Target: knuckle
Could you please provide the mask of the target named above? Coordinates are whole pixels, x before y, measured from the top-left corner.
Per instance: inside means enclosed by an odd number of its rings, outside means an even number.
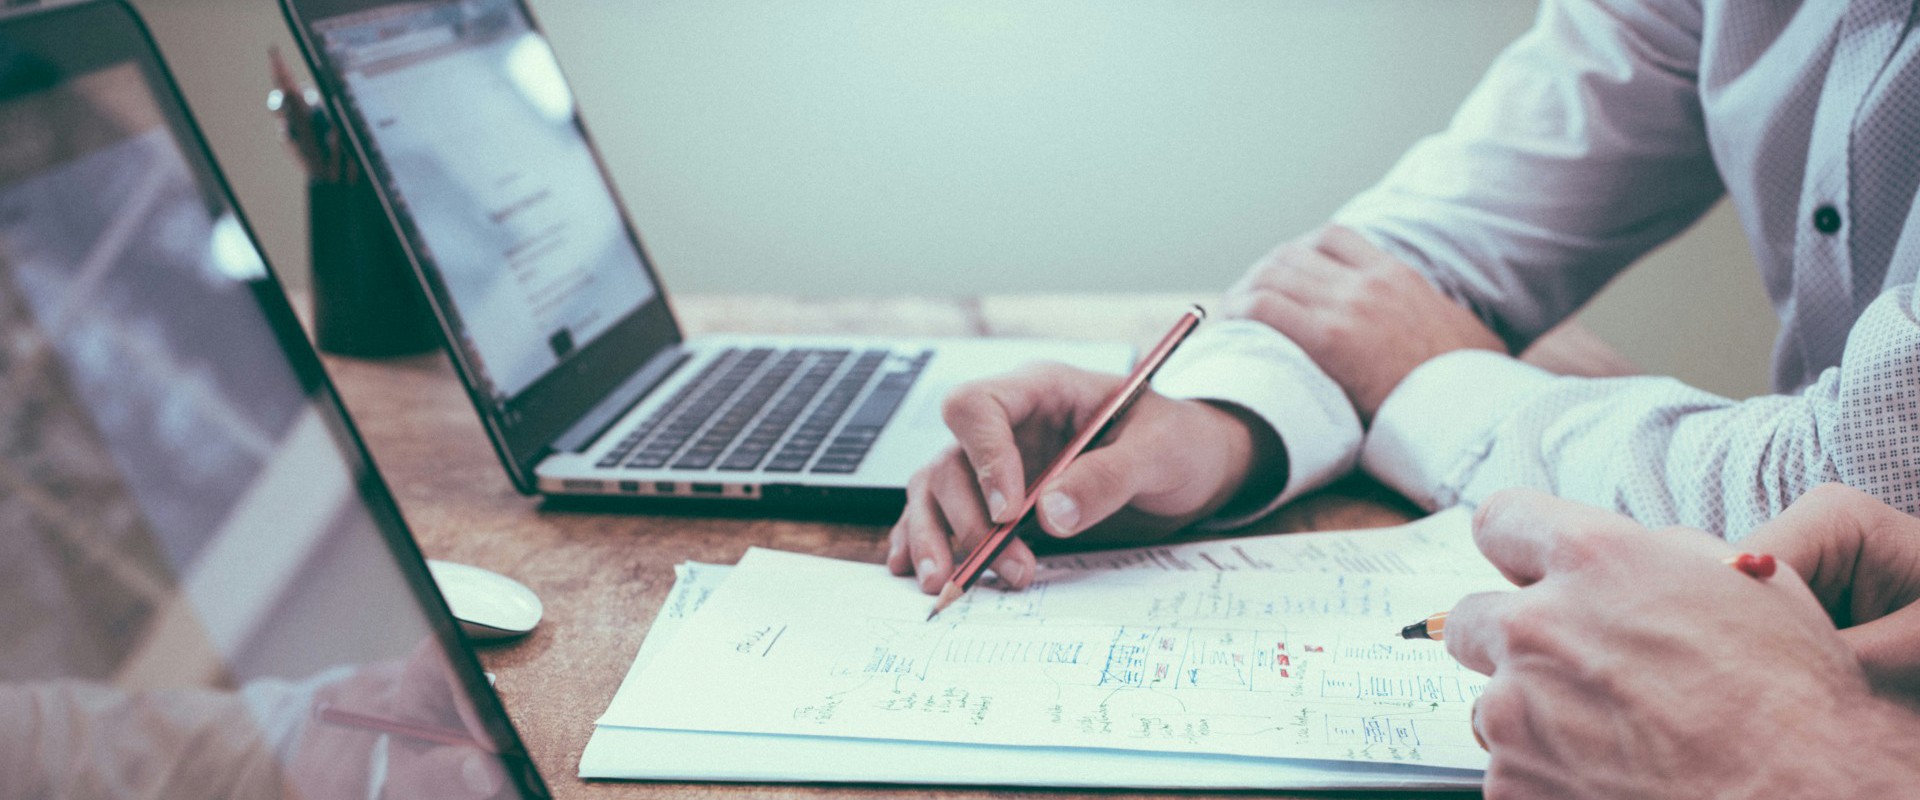
[[[980,403],[988,400],[988,391],[983,380],[975,380],[960,385],[948,393],[942,401],[941,409],[943,420],[951,427],[958,426],[971,418]]]
[[[1390,271],[1369,268],[1362,271],[1358,277],[1357,290],[1361,296],[1375,298],[1386,297],[1394,294],[1401,284],[1400,276]]]
[[[1840,482],[1830,482],[1815,487],[1803,495],[1794,505],[1804,504],[1820,510],[1824,513],[1845,513],[1850,511],[1872,509],[1881,505],[1878,500],[1866,492]]]
[[[1517,489],[1505,489],[1486,497],[1473,511],[1471,517],[1471,529],[1476,532],[1484,531],[1506,513],[1507,509],[1514,501]]]
[[[1128,478],[1126,471],[1114,459],[1099,459],[1086,462],[1081,474],[1082,495],[1097,494],[1099,489],[1107,489],[1123,486]]]
[[[916,470],[909,478],[907,490],[910,497],[923,497],[929,493],[930,489],[938,475],[938,470],[946,462],[942,459]]]
[[[1524,698],[1519,691],[1511,688],[1506,682],[1496,679],[1488,684],[1476,703],[1475,712],[1475,724],[1482,737],[1490,744],[1515,741],[1516,734],[1524,730],[1526,715]]]
[[[1625,555],[1625,538],[1618,532],[1605,527],[1572,523],[1554,527],[1549,533],[1548,564],[1551,571],[1582,570],[1611,563]]]
[[[1806,499],[1818,502],[1831,502],[1857,499],[1866,494],[1844,483],[1838,482],[1829,482],[1816,486],[1805,494]]]
[[[1365,326],[1360,324],[1356,314],[1352,308],[1344,308],[1337,313],[1320,319],[1316,326],[1323,341],[1344,341],[1355,337]]]
[[[1507,614],[1501,617],[1497,624],[1510,656],[1542,653],[1552,649],[1552,639],[1560,626],[1551,608],[1538,601],[1525,600],[1514,604]]]
[[[1249,317],[1255,320],[1271,324],[1284,318],[1280,306],[1280,299],[1273,293],[1263,291],[1250,296],[1248,305]]]

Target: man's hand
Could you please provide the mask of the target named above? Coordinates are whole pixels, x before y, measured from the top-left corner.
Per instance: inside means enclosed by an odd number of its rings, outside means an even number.
[[[1772,554],[1800,572],[1842,633],[1876,689],[1912,705],[1920,706],[1920,605],[1914,605],[1920,598],[1920,520],[1885,505],[1868,494],[1841,484],[1829,484],[1810,491],[1774,520],[1760,527],[1742,546],[1754,552]]]
[[[1345,390],[1364,422],[1370,421],[1390,392],[1420,364],[1448,352],[1464,349],[1506,350],[1503,342],[1476,317],[1437,291],[1424,277],[1347,228],[1330,226],[1274,249],[1229,290],[1223,304],[1226,316],[1264,322],[1292,339]]]
[[[1920,731],[1920,718],[1872,694],[1860,666],[1790,563],[1768,580],[1756,580],[1722,564],[1733,549],[1706,533],[1679,529],[1651,532],[1621,516],[1527,491],[1509,491],[1487,500],[1476,517],[1474,536],[1481,549],[1521,591],[1469,595],[1454,608],[1447,623],[1447,647],[1465,666],[1493,676],[1476,706],[1474,725],[1492,753],[1485,786],[1487,797],[1867,797],[1910,793],[1915,778],[1913,740]]]
[[[1017,519],[1028,486],[1122,382],[1122,378],[1058,365],[1045,365],[959,387],[946,401],[943,414],[958,443],[910,480],[906,508],[891,532],[887,563],[895,575],[915,575],[923,591],[938,592],[950,574],[955,555],[968,553],[996,524]],[[1280,457],[1277,438],[1263,426],[1251,425],[1234,412],[1202,402],[1172,400],[1148,390],[1096,447],[1083,455],[1053,484],[1039,488],[1038,519],[1046,533],[1058,537],[1085,535],[1136,536],[1170,532],[1223,507],[1247,481],[1256,461],[1267,465]],[[1025,543],[1015,540],[993,564],[995,571],[1008,586],[1022,589],[1032,581],[1036,560]]]

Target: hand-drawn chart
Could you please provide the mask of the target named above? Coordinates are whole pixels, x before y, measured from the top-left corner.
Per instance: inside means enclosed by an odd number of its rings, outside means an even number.
[[[1338,544],[1310,537],[1269,537],[1105,554],[1105,561],[1049,562],[1035,587],[1019,594],[979,588],[932,623],[922,622],[929,599],[880,567],[764,550],[752,551],[614,702],[601,723],[634,727],[1018,745],[1108,748],[1484,767],[1485,758],[1467,728],[1468,710],[1485,679],[1457,666],[1437,643],[1390,638],[1403,622],[1449,606],[1467,592],[1508,587],[1470,548],[1461,518],[1451,532],[1435,524],[1347,535]]]

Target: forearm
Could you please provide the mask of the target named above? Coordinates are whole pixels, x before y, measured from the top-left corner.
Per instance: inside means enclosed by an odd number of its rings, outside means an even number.
[[[1876,697],[1862,707],[1825,710],[1792,709],[1783,714],[1785,724],[1762,734],[1774,756],[1759,762],[1768,765],[1741,796],[1757,798],[1884,798],[1913,796],[1920,788],[1920,716]]]
[[[1920,485],[1920,404],[1913,396],[1911,375],[1920,365],[1920,322],[1915,322],[1912,287],[1902,287],[1876,300],[1857,323],[1845,361],[1804,392],[1733,402],[1664,378],[1581,379],[1557,377],[1492,354],[1449,354],[1426,364],[1406,378],[1382,408],[1361,455],[1363,466],[1422,505],[1435,507],[1479,500],[1505,487],[1528,486],[1628,514],[1648,525],[1685,524],[1737,539],[1818,484],[1837,481],[1861,488],[1908,513],[1920,512],[1913,486]]]
[[[1516,352],[1571,314],[1635,259],[1698,219],[1724,192],[1707,145],[1694,75],[1698,60],[1697,6],[1686,3],[1551,0],[1543,4],[1537,25],[1498,58],[1443,132],[1417,143],[1379,184],[1351,201],[1333,218],[1426,275],[1439,289],[1472,310]]]

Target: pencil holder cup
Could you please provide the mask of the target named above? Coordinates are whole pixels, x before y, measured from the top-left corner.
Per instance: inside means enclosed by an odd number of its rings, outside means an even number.
[[[312,181],[308,184],[311,279],[316,340],[320,350],[340,355],[371,358],[394,357],[424,353],[436,348],[439,336],[410,265],[371,186],[364,182]]]

